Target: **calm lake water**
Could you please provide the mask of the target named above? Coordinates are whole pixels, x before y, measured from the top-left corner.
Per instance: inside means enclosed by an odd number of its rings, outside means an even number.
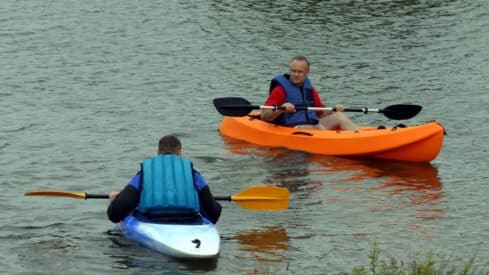
[[[488,151],[489,125],[489,2],[485,0],[309,1],[192,1],[89,1],[52,0],[46,1],[0,1],[0,135],[1,231],[0,272],[4,274],[110,274],[212,273],[221,274],[280,273],[341,273],[369,263],[368,255],[376,242],[382,259],[422,260],[429,251],[457,267],[473,258],[475,271],[489,273]],[[264,148],[221,137],[217,131],[221,118],[212,105],[213,97],[241,96],[256,104],[264,103],[270,79],[277,74],[286,71],[290,57],[303,53],[312,61],[310,77],[327,105],[342,102],[345,106],[379,108],[398,103],[421,104],[424,111],[404,123],[412,125],[438,119],[448,131],[441,153],[433,162],[423,165],[370,160],[355,160],[311,155],[279,149]],[[279,212],[258,212],[245,210],[233,203],[226,203],[218,227],[222,236],[221,253],[216,261],[204,262],[177,261],[139,246],[121,237],[117,225],[108,222],[105,212],[108,201],[23,197],[24,192],[39,189],[53,189],[77,192],[104,193],[122,188],[138,168],[139,162],[155,153],[157,140],[167,133],[178,133],[184,144],[184,154],[207,179],[215,195],[231,195],[253,185],[273,185],[287,187],[291,193],[290,209]],[[393,125],[397,123],[377,114],[351,115],[359,125]]]

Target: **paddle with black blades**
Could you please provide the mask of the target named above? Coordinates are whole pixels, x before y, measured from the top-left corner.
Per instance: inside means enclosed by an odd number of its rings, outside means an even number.
[[[284,108],[277,106],[271,106],[253,105],[246,99],[238,97],[224,97],[220,98],[215,98],[213,101],[215,107],[221,115],[239,117],[248,115],[253,110],[264,109],[279,110]],[[360,112],[366,114],[372,112],[381,113],[388,118],[398,120],[408,119],[417,115],[421,110],[423,106],[410,104],[394,104],[383,109],[367,108],[344,108],[343,112]],[[322,107],[296,107],[296,110],[321,111],[336,111],[336,108]]]
[[[289,193],[288,189],[282,187],[264,186],[252,186],[236,194],[229,196],[216,196],[215,200],[233,201],[238,203],[243,208],[251,210],[283,210],[288,208],[289,200]],[[78,193],[54,190],[39,190],[25,193],[24,196],[44,196],[65,197],[81,199],[107,199],[109,198],[108,194],[98,194]]]

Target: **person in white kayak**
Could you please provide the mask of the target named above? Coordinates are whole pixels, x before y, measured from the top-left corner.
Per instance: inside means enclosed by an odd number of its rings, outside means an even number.
[[[336,111],[318,111],[296,110],[296,107],[325,107],[320,98],[317,91],[312,85],[308,77],[310,66],[308,59],[305,56],[299,55],[292,58],[289,68],[289,74],[279,75],[272,79],[269,91],[269,96],[264,105],[271,106],[277,106],[285,108],[276,110],[268,109],[262,110],[261,115],[262,120],[286,126],[307,129],[346,130],[357,131],[360,129],[341,111],[345,108],[340,104],[335,105]]]
[[[180,140],[174,135],[168,135],[161,138],[158,145],[158,155],[141,163],[141,170],[137,172],[123,190],[119,192],[109,192],[110,203],[107,210],[108,219],[115,223],[119,222],[129,215],[154,220],[169,220],[196,219],[202,216],[215,224],[219,219],[222,207],[214,198],[209,187],[201,174],[193,168],[191,161],[181,157],[182,146]]]

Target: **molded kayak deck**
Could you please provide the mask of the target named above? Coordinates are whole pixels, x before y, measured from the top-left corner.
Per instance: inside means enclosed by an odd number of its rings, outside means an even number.
[[[420,125],[401,127],[388,127],[384,129],[377,129],[377,127],[361,127],[360,132],[328,130],[311,130],[286,127],[262,121],[254,115],[239,117],[225,116],[222,121],[219,130],[222,135],[259,145],[273,147],[283,147],[294,150],[302,151],[314,154],[349,157],[371,157],[404,161],[419,162],[429,162],[437,157],[441,149],[444,135],[444,128],[439,122],[431,122]]]

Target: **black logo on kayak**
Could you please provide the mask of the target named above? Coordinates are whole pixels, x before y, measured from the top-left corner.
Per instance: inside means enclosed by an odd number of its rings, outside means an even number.
[[[201,244],[201,241],[198,239],[194,239],[193,241],[192,239],[192,243],[195,243],[197,245],[194,247],[199,248]]]

